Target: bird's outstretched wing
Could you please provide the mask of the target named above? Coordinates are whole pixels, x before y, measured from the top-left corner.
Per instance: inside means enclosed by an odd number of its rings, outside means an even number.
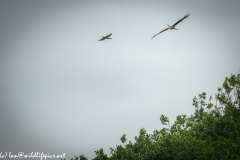
[[[190,16],[190,14],[185,15],[182,19],[181,19],[174,24],[173,27],[174,27],[179,23],[186,18]]]
[[[106,39],[110,39],[112,38],[108,38],[112,35],[112,33],[108,35],[104,37],[103,37],[98,41],[101,41]]]
[[[153,36],[152,39],[159,34],[169,29],[170,28],[167,28],[158,33]]]
[[[104,37],[99,40],[100,41],[101,41],[105,39]]]
[[[104,38],[107,38],[111,36],[112,34],[112,33],[108,35]]]

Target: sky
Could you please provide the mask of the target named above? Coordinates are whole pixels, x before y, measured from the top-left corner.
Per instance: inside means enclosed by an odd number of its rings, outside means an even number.
[[[162,128],[159,118],[163,113],[173,123],[177,115],[191,115],[194,111],[192,104],[193,97],[205,91],[208,96],[217,94],[217,88],[221,86],[225,78],[240,72],[240,47],[239,43],[240,31],[240,18],[240,0],[218,0],[206,1],[179,0],[165,1],[161,0],[115,1],[108,0],[96,1],[70,0],[66,1],[54,0],[50,1],[46,0],[39,1],[25,0],[18,1],[12,0],[2,1],[0,3],[0,129],[0,152],[16,154],[23,152],[27,154],[33,152],[42,152],[46,154],[66,154],[66,160],[82,154],[90,159],[95,157],[94,151],[103,148],[106,154],[110,155],[110,148],[121,144],[120,137],[125,133],[128,140],[134,141],[134,136],[139,135],[139,130],[144,127],[149,134]],[[153,35],[173,24],[188,13],[191,15],[176,26],[177,30],[168,30],[151,39]],[[102,37],[112,33],[111,40],[99,41]]]

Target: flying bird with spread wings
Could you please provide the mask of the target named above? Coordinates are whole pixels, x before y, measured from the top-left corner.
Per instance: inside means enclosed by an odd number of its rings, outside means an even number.
[[[175,28],[175,26],[186,18],[190,16],[190,14],[188,14],[186,15],[181,19],[171,26],[168,25],[168,28],[167,28],[156,34],[152,37],[152,39],[159,34],[169,29],[172,30],[172,29],[179,30]]]
[[[109,37],[113,34],[112,33],[108,35],[104,37],[103,37],[98,41],[101,41],[107,39],[113,39]]]

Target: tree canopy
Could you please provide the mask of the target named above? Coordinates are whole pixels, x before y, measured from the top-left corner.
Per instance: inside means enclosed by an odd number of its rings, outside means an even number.
[[[194,113],[190,116],[184,115],[177,116],[175,121],[171,126],[168,118],[164,115],[160,115],[160,123],[166,127],[159,130],[154,130],[152,134],[148,134],[144,128],[140,129],[138,136],[135,136],[135,142],[127,141],[126,134],[124,134],[119,140],[123,143],[115,147],[117,148],[110,148],[111,156],[109,157],[105,154],[102,148],[96,151],[95,150],[96,157],[92,160],[167,160],[171,159],[178,160],[194,160],[192,159],[207,160],[211,159],[216,160],[233,159],[235,160],[240,159],[240,74],[235,75],[233,73],[231,76],[226,78],[222,86],[217,89],[217,94],[215,94],[215,102],[211,102],[214,100],[211,95],[208,99],[205,92],[204,92],[193,98],[193,105],[195,109]],[[83,154],[78,157],[72,158],[72,160],[88,160]]]

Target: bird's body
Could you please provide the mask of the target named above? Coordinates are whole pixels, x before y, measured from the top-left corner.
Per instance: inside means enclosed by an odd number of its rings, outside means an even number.
[[[108,35],[104,37],[103,37],[98,41],[101,41],[107,39],[113,39],[109,37],[113,34],[112,33]]]
[[[167,28],[156,34],[152,37],[152,39],[159,34],[169,29],[171,30],[176,29],[174,30],[179,30],[175,28],[176,25],[186,18],[190,16],[190,14],[185,15],[182,19],[181,19],[171,26],[168,25],[168,28]]]

